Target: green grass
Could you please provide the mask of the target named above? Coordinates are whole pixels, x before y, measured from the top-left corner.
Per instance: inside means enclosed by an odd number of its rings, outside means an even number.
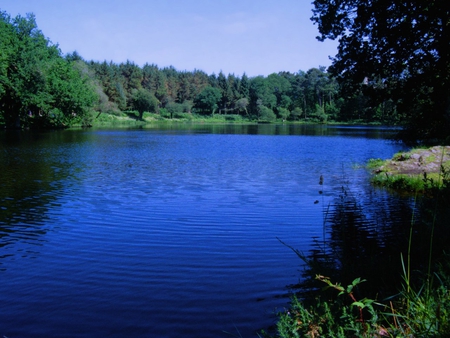
[[[246,115],[232,114],[224,114],[202,115],[191,113],[187,113],[179,112],[175,113],[171,116],[165,109],[161,109],[159,114],[156,113],[144,112],[141,121],[137,111],[114,111],[101,113],[98,117],[98,112],[92,112],[92,116],[89,119],[89,126],[104,128],[113,127],[119,128],[124,127],[140,126],[157,122],[177,123],[182,122],[211,123],[210,124],[218,123],[237,124],[251,124],[266,121],[259,121]],[[286,121],[280,118],[270,122],[271,123],[298,124],[314,124],[319,121],[301,119],[293,121],[289,120]],[[352,125],[360,123],[327,121],[326,124],[340,124]],[[72,128],[82,127],[82,124],[73,124]],[[372,123],[362,123],[366,125],[377,125]]]
[[[369,160],[366,166],[367,168],[372,170],[380,167],[385,164],[386,161],[378,158],[376,159],[369,159]]]
[[[393,155],[392,160],[397,161],[402,161],[407,160],[411,158],[411,153],[403,152],[399,152]]]
[[[407,175],[399,174],[393,175],[385,172],[381,172],[373,176],[371,181],[374,185],[383,187],[399,191],[408,192],[423,192],[430,187],[439,186],[439,174],[437,173],[427,174],[426,176],[422,175]]]
[[[417,148],[407,152],[399,152],[393,155],[392,159],[385,160],[379,159],[370,159],[365,167],[373,172],[371,182],[375,185],[406,192],[423,192],[428,189],[435,187],[440,188],[444,179],[444,175],[448,175],[448,171],[450,167],[450,160],[442,162],[442,158],[433,153],[429,154],[421,153],[421,165],[414,169],[419,173],[402,173],[401,166],[401,162],[411,159],[414,155],[419,153],[424,148]],[[435,163],[440,160],[441,172],[424,172],[420,173],[419,170],[431,163]],[[391,163],[395,161],[397,165]]]

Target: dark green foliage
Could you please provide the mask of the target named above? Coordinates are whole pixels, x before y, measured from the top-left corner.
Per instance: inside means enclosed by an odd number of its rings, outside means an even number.
[[[258,111],[258,117],[260,121],[264,121],[271,122],[275,121],[276,117],[276,116],[272,109],[269,108],[262,105],[260,105]]]
[[[219,89],[208,86],[199,94],[197,96],[194,101],[194,108],[200,113],[205,113],[214,114],[217,109],[218,109],[220,101],[221,101],[222,95]]]
[[[413,119],[427,119],[431,116],[422,114],[424,106],[432,107],[433,100],[426,93],[436,94],[428,84],[416,89],[417,94],[410,97],[421,97],[421,101],[409,103],[400,96],[391,95],[388,99],[382,94],[387,86],[385,80],[366,75],[368,85],[353,85],[350,80],[335,72],[340,82],[322,67],[294,73],[282,72],[250,78],[245,73],[240,77],[233,74],[207,74],[201,71],[179,71],[172,67],[161,68],[153,64],[145,64],[142,68],[131,61],[123,63],[85,61],[77,52],[69,53],[64,58],[67,64],[75,68],[75,73],[54,60],[62,59],[59,49],[48,41],[37,28],[33,17],[12,19],[3,12],[0,22],[0,94],[1,106],[0,123],[13,127],[37,125],[45,121],[50,125],[55,122],[61,126],[70,124],[84,119],[81,115],[88,117],[87,110],[95,108],[97,118],[103,113],[119,114],[123,111],[136,109],[136,93],[143,88],[157,100],[149,109],[153,111],[163,108],[166,115],[173,117],[174,113],[189,114],[193,105],[200,114],[237,114],[249,120],[280,121],[304,121],[317,123],[336,122],[349,122],[389,124],[409,123]],[[221,96],[216,103],[215,94],[207,98],[204,94],[212,94],[211,89],[204,91],[207,87],[218,90]],[[65,72],[69,75],[63,78],[73,84],[57,82],[54,78]],[[439,117],[434,124],[442,129],[446,126]],[[52,123],[44,116],[59,116]],[[44,117],[29,121],[30,110],[32,116]],[[428,128],[425,123],[415,123],[422,128]],[[64,99],[62,92],[63,88],[69,90]],[[73,99],[72,104],[67,102],[68,97]],[[338,70],[336,63],[331,70]],[[411,108],[405,113],[406,106]],[[59,91],[54,87],[58,84]],[[318,18],[321,12],[316,12]]]
[[[299,107],[297,107],[293,109],[290,114],[290,118],[295,121],[300,119],[302,116],[303,112],[301,108]]]
[[[18,16],[12,20],[6,13],[0,13],[0,114],[7,128],[38,127],[66,127],[73,123],[78,122],[89,124],[86,119],[96,97],[93,89],[87,82],[87,78],[75,65],[73,58],[63,58],[57,46],[51,44],[37,28],[34,16],[29,14],[26,18]]]
[[[285,108],[280,107],[280,108],[277,109],[277,112],[280,117],[283,121],[288,119],[288,118],[290,114],[289,110]]]
[[[245,112],[245,115],[249,116],[247,108],[249,104],[249,101],[247,97],[242,97],[244,98],[241,98],[235,102],[235,108],[238,113],[242,113]]]
[[[142,88],[134,90],[133,95],[131,100],[133,105],[133,108],[138,111],[139,115],[139,119],[142,119],[144,112],[158,112],[158,108],[159,102],[154,95],[147,90]]]
[[[173,118],[175,114],[179,113],[183,113],[183,105],[179,103],[174,102],[170,102],[166,104],[165,109],[169,114],[169,118]]]
[[[167,80],[164,73],[160,71],[156,65],[145,64],[142,70],[143,74],[142,82],[142,86],[154,94],[157,99],[161,102],[164,102],[167,96],[167,90],[166,86],[167,84]]]
[[[382,111],[370,111],[371,115],[382,114],[382,118],[392,121],[387,115],[387,106],[396,103],[395,115],[399,116],[401,121],[407,128],[403,134],[404,139],[429,141],[448,138],[450,131],[450,27],[449,21],[450,13],[450,3],[445,0],[374,1],[352,0],[335,1],[329,0],[315,0],[313,21],[317,23],[321,34],[320,39],[339,39],[339,53],[335,56],[330,72],[338,78],[345,97],[352,97],[360,91],[371,102],[367,106],[377,107],[382,105]]]
[[[385,105],[383,110],[367,107],[370,101],[362,99],[358,105],[344,104],[348,101],[338,96],[338,82],[326,72],[324,67],[314,68],[305,73],[301,71],[297,73],[283,72],[271,74],[267,77],[261,76],[250,78],[244,73],[241,77],[230,74],[209,75],[199,70],[179,72],[173,66],[161,69],[154,65],[145,64],[141,69],[129,61],[123,64],[89,62],[88,66],[100,86],[97,90],[102,97],[102,106],[114,111],[114,107],[124,110],[134,108],[132,102],[133,91],[140,88],[146,88],[159,102],[159,106],[167,116],[172,118],[175,113],[190,113],[193,105],[197,113],[204,114],[218,113],[223,114],[238,114],[248,119],[270,121],[283,120],[317,122],[323,123],[327,121],[353,121],[357,119],[361,122],[372,121],[381,123],[398,120],[388,118],[395,109],[395,105]],[[204,92],[207,87],[219,90],[220,97],[217,103],[210,89]],[[104,93],[110,102],[104,102]],[[365,110],[363,116],[358,112]],[[377,111],[376,115],[371,113]]]
[[[249,96],[249,79],[245,73],[244,73],[241,79],[239,89],[239,96],[242,98],[248,98]]]

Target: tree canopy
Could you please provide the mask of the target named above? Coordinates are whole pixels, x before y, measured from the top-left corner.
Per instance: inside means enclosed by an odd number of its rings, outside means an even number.
[[[218,104],[222,96],[220,91],[218,88],[214,88],[210,86],[206,86],[202,91],[202,92],[197,95],[194,101],[195,107],[201,112],[205,112],[213,114],[216,110],[218,108]]]
[[[410,137],[418,140],[442,139],[450,135],[450,2],[446,0],[376,0],[372,1],[358,0],[315,0],[312,20],[319,25],[320,39],[339,39],[338,54],[334,57],[330,72],[337,77],[345,93],[353,93],[357,90],[361,90],[374,102],[379,104],[391,100],[396,103],[396,107],[406,126]]]
[[[30,14],[25,17],[18,16],[13,19],[6,13],[0,11],[0,121],[2,118],[7,128],[20,128],[26,126],[66,126],[74,120],[80,121],[85,117],[88,110],[93,104],[95,97],[93,89],[87,84],[87,80],[73,64],[77,61],[70,61],[62,57],[60,51],[56,45],[51,44],[37,27],[34,16]]]
[[[138,111],[139,115],[139,119],[142,119],[144,112],[152,112],[157,111],[159,102],[155,96],[149,91],[145,89],[142,88],[134,90],[132,99],[133,107]]]
[[[444,48],[448,43],[448,20],[443,13],[446,5],[443,1],[436,1],[429,4],[400,2],[349,0],[317,0],[313,19],[319,24],[322,38],[340,39],[340,51],[329,70],[320,66],[306,71],[273,73],[267,76],[248,77],[245,73],[241,76],[233,74],[207,74],[201,70],[179,71],[172,66],[161,68],[154,64],[146,64],[142,67],[129,60],[123,63],[86,61],[75,51],[63,57],[57,45],[51,43],[37,27],[34,16],[10,18],[6,13],[0,13],[0,126],[21,128],[71,126],[74,122],[89,125],[94,116],[99,117],[102,113],[120,115],[125,111],[138,111],[140,118],[147,112],[170,118],[190,118],[192,114],[210,115],[215,114],[239,115],[254,121],[300,121],[317,123],[340,122],[390,124],[406,124],[414,136],[444,138],[449,129],[449,100],[448,51]]]

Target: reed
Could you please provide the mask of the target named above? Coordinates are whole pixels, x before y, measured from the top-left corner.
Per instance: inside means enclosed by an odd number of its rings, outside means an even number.
[[[279,314],[275,333],[261,332],[263,337],[384,337],[450,337],[450,261],[447,255],[441,256],[438,264],[432,264],[436,260],[435,243],[438,220],[443,221],[441,212],[448,212],[450,204],[450,175],[442,165],[438,182],[427,182],[422,196],[419,190],[415,192],[408,240],[406,264],[402,255],[400,272],[403,276],[403,282],[398,293],[382,300],[355,296],[355,290],[365,281],[357,277],[346,287],[338,283],[333,283],[329,277],[317,273],[315,280],[326,285],[321,290],[315,289],[314,296],[308,301],[293,293],[289,308]],[[432,206],[431,212],[430,237],[428,242],[427,263],[419,274],[423,278],[412,277],[413,263],[412,249],[420,243],[413,240],[418,227],[427,223],[421,218],[426,217],[423,207],[429,211]],[[316,262],[310,259],[303,253],[280,240],[282,244],[294,251],[311,269],[317,268]],[[449,223],[445,213],[443,223]],[[424,180],[435,180],[425,176]],[[329,294],[329,290],[334,291],[334,295]],[[419,211],[419,195],[421,203]],[[323,178],[319,181],[323,184]]]

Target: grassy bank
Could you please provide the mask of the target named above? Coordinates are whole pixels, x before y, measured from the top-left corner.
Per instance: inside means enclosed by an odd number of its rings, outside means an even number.
[[[130,128],[148,125],[158,123],[194,123],[217,124],[256,124],[265,123],[303,124],[317,124],[340,125],[363,125],[380,126],[380,123],[364,123],[361,121],[348,121],[346,122],[332,121],[325,122],[314,119],[305,119],[293,121],[288,121],[281,119],[276,119],[272,121],[267,121],[236,114],[223,114],[203,115],[188,113],[176,113],[171,116],[168,114],[144,113],[141,120],[137,111],[116,111],[113,113],[104,113],[100,114],[93,112],[87,120],[71,126],[73,128],[85,127],[87,126],[97,128]]]
[[[441,187],[445,179],[450,173],[450,146],[436,146],[429,148],[423,148],[413,149],[407,152],[401,152],[396,154],[390,159],[385,160],[377,159],[370,160],[367,166],[373,173],[372,179],[372,183],[376,185],[397,190],[412,192],[422,192],[434,187]]]

